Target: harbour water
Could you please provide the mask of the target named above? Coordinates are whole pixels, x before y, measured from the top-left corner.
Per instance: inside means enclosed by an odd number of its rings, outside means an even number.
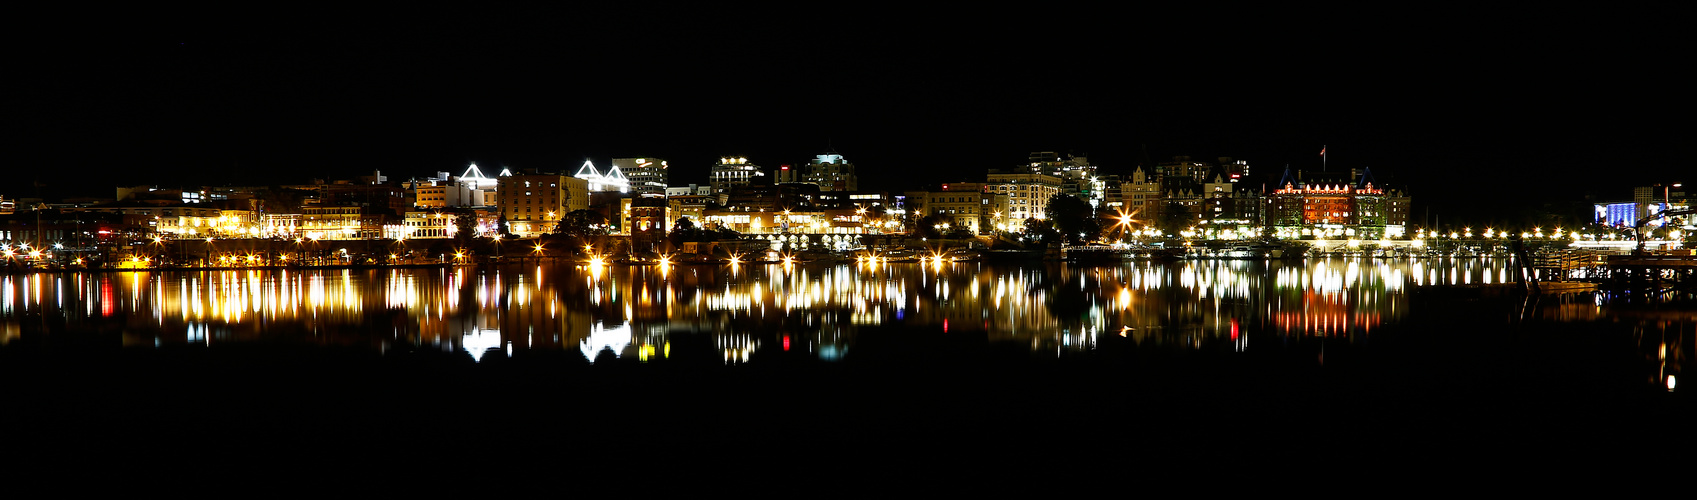
[[[976,450],[1134,446],[1184,453],[1312,454],[1493,442],[1492,452],[1523,457],[1582,444],[1636,452],[1689,438],[1690,388],[1678,385],[1693,357],[1697,314],[1682,295],[1648,301],[1600,294],[1482,296],[1454,286],[1512,281],[1512,267],[1497,259],[1339,259],[1002,265],[974,263],[600,267],[561,263],[431,269],[289,270],[73,273],[0,276],[0,365],[15,403],[6,425],[56,429],[98,447],[104,442],[163,443],[159,428],[186,425],[202,438],[283,434],[276,444],[306,442],[334,447],[368,438],[409,449],[466,446],[434,433],[454,415],[476,415],[506,429],[541,420],[572,429],[571,439],[638,451],[658,431],[671,443],[789,446],[821,437],[789,426],[828,419],[843,446],[941,441]]]

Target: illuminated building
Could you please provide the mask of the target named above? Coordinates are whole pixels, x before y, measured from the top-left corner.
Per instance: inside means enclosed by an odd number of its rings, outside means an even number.
[[[916,211],[916,217],[939,215],[949,219],[951,227],[965,229],[975,234],[992,234],[999,226],[1006,227],[1006,222],[1001,220],[1008,210],[1008,195],[990,191],[994,186],[984,183],[961,182],[945,184],[938,191],[906,193]]]
[[[593,165],[591,161],[586,160],[573,177],[586,181],[588,192],[611,192],[628,193],[631,189],[629,180],[621,170],[617,164],[610,167],[606,173],[599,172]]]
[[[521,237],[532,237],[553,231],[556,224],[567,212],[588,208],[590,180],[579,177],[569,177],[558,174],[529,172],[520,174],[504,175],[497,178],[497,199],[501,217],[508,222],[508,231]],[[584,168],[593,170],[587,161]]]
[[[838,208],[782,211],[748,211],[721,209],[707,209],[703,215],[705,227],[718,227],[752,235],[795,234],[799,235],[822,234],[844,235],[867,234],[875,232],[876,227],[865,213],[857,209]]]
[[[1142,167],[1138,167],[1134,172],[1130,182],[1122,183],[1120,187],[1122,199],[1127,213],[1144,220],[1152,220],[1159,211],[1160,193],[1159,184],[1149,177]]]
[[[745,157],[722,157],[719,164],[713,167],[708,181],[713,194],[724,196],[738,186],[746,186],[752,184],[755,178],[765,175],[759,166],[749,163]]]
[[[486,191],[489,199],[494,199],[495,180],[482,178],[476,167],[473,163],[465,172],[472,177],[463,176],[456,178],[445,172],[438,172],[436,176],[423,179],[415,179],[402,184],[413,196],[413,207],[436,209],[452,207],[469,207],[484,206]],[[480,184],[488,189],[479,189]]]
[[[1633,201],[1595,204],[1595,222],[1615,226],[1633,227],[1639,219],[1668,210],[1687,208],[1692,204],[1681,182],[1637,187],[1633,188]],[[1646,223],[1651,227],[1659,227],[1665,222],[1658,217]]]
[[[465,190],[466,197],[460,206],[473,207],[480,207],[493,206],[496,195],[497,182],[495,178],[485,176],[474,163],[469,165],[467,169],[458,179],[454,180],[454,184],[461,189]]]
[[[1154,173],[1156,181],[1164,185],[1181,183],[1185,179],[1198,183],[1206,182],[1207,174],[1212,170],[1212,165],[1199,161],[1194,161],[1188,156],[1174,156],[1171,161],[1158,163]]]
[[[453,213],[418,211],[408,211],[401,224],[392,224],[384,227],[385,238],[400,240],[405,239],[440,239],[454,237],[457,230],[456,222],[460,215]]]
[[[1033,152],[1028,155],[1026,168],[1032,173],[1053,176],[1060,179],[1060,193],[1073,195],[1089,203],[1094,207],[1101,206],[1104,200],[1105,182],[1098,174],[1098,168],[1090,163],[1087,157],[1068,154],[1064,157],[1054,152]]]
[[[782,165],[776,173],[776,183],[803,183],[816,185],[823,192],[858,191],[858,179],[854,165],[846,161],[842,155],[833,153],[819,154],[808,164],[799,168],[793,168],[789,165]]]
[[[631,238],[633,248],[647,248],[653,250],[662,250],[655,245],[663,246],[670,228],[674,225],[679,211],[677,206],[680,202],[670,200],[660,195],[640,195],[625,199],[622,213],[624,217],[621,226]]]
[[[1375,239],[1400,235],[1406,222],[1408,197],[1399,190],[1388,190],[1377,184],[1368,170],[1339,173],[1292,172],[1287,169],[1277,184],[1278,188],[1267,196],[1265,219],[1282,237],[1315,236],[1343,236]]]
[[[304,206],[300,221],[300,233],[308,238],[329,240],[375,238],[381,237],[381,223],[368,224],[370,218],[360,206]]]
[[[1045,219],[1047,204],[1050,198],[1061,192],[1061,178],[1049,175],[1025,172],[1008,172],[992,169],[988,175],[987,185],[991,193],[1007,196],[1007,208],[1006,212],[1008,231],[1023,231],[1024,221],[1029,218]]]
[[[301,225],[303,214],[299,213],[266,213],[261,216],[258,224],[261,229],[263,235],[271,237],[295,237],[300,236]]]
[[[621,173],[627,181],[629,192],[638,193],[653,193],[662,194],[666,192],[668,185],[668,172],[669,166],[665,160],[654,158],[613,158],[612,163],[612,171]]]
[[[666,187],[665,194],[669,197],[692,196],[709,196],[713,194],[710,186],[690,184],[686,186],[672,187]]]

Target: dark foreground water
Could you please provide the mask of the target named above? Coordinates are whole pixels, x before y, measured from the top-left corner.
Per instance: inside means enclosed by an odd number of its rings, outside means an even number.
[[[1107,467],[1149,461],[1361,467],[1367,464],[1631,461],[1652,467],[1691,460],[1692,401],[1681,370],[1692,361],[1697,319],[1690,296],[1645,300],[1590,294],[1525,298],[1448,286],[1500,282],[1509,276],[1499,261],[1312,260],[1307,262],[1132,263],[1105,267],[946,265],[589,268],[558,264],[497,269],[123,273],[0,276],[0,373],[7,405],[1,420],[11,454],[77,469],[114,463],[301,464],[290,457],[310,456],[388,466],[479,456],[661,460],[736,458],[899,467],[989,462]]]

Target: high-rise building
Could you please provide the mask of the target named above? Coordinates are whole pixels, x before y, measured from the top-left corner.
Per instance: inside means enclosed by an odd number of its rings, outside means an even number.
[[[819,185],[821,191],[858,191],[858,179],[854,164],[847,162],[842,155],[833,153],[819,155],[807,165],[807,181]]]
[[[821,154],[804,166],[781,165],[775,172],[775,183],[781,184],[790,183],[802,183],[818,185],[821,192],[858,191],[858,177],[854,165],[846,160],[842,155],[834,153]]]
[[[621,172],[628,181],[629,191],[635,193],[665,193],[668,183],[668,170],[669,166],[665,160],[656,158],[614,158],[611,165],[615,171]]]
[[[711,171],[709,181],[713,194],[722,196],[728,194],[734,187],[750,185],[756,177],[760,177],[765,175],[759,166],[749,163],[746,157],[724,157]]]

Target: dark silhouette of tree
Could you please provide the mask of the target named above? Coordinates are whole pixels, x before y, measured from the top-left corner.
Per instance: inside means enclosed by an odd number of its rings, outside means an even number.
[[[1084,200],[1069,194],[1056,194],[1049,199],[1046,210],[1048,217],[1056,231],[1065,236],[1066,240],[1075,244],[1098,239],[1102,231],[1102,225],[1096,218],[1094,209]]]
[[[942,215],[936,214],[932,214],[919,219],[914,228],[912,235],[924,238],[935,239],[943,237],[942,229],[939,226],[946,223],[951,223],[952,219]]]
[[[454,239],[463,246],[471,241],[476,235],[476,218],[474,214],[468,213],[457,213],[454,221],[455,227]]]
[[[1160,215],[1160,222],[1158,227],[1166,234],[1176,234],[1190,227],[1191,219],[1188,212],[1182,204],[1176,201],[1169,201]]]
[[[562,217],[556,225],[554,234],[560,236],[572,239],[575,245],[587,244],[600,237],[608,234],[609,230],[605,216],[596,211],[584,209],[570,211]]]
[[[1029,218],[1025,220],[1023,232],[1021,234],[1027,245],[1036,244],[1046,247],[1061,240],[1062,236],[1054,227],[1052,221],[1045,219]]]

